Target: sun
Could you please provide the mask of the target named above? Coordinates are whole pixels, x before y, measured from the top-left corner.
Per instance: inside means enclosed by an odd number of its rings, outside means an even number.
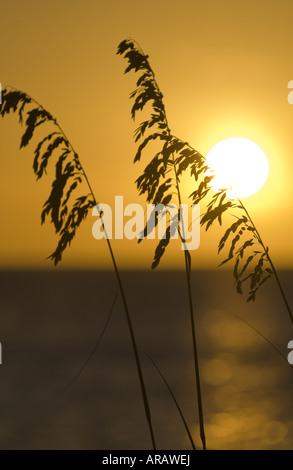
[[[269,165],[266,156],[259,146],[253,142],[244,138],[237,137],[224,140],[216,144],[208,153],[206,160],[208,165],[215,176],[210,184],[216,192],[221,189],[232,188],[227,191],[227,196],[231,198],[244,198],[250,196],[255,193],[264,185],[269,173]]]

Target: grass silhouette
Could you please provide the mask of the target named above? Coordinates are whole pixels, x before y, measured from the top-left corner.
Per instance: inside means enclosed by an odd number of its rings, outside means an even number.
[[[227,198],[227,188],[215,192],[210,185],[214,176],[204,157],[188,143],[171,133],[162,94],[147,56],[135,39],[129,38],[119,44],[117,53],[129,61],[125,73],[133,71],[139,75],[136,84],[136,88],[129,97],[134,101],[131,111],[131,116],[134,121],[138,111],[149,112],[149,119],[142,121],[135,131],[135,142],[139,143],[134,162],[140,161],[144,150],[151,145],[157,144],[157,151],[136,181],[138,191],[140,195],[145,195],[147,201],[155,206],[154,213],[150,217],[151,225],[154,229],[166,212],[165,206],[175,201],[175,205],[182,203],[180,181],[184,172],[189,172],[194,181],[194,189],[190,197],[193,204],[204,204],[206,210],[201,217],[201,225],[208,231],[216,221],[221,225],[223,217],[230,213],[234,220],[221,238],[218,247],[219,254],[231,241],[227,257],[220,263],[220,266],[234,259],[233,273],[237,292],[242,295],[243,288],[248,286],[247,302],[254,301],[258,290],[272,275],[275,279],[291,320],[293,324],[293,316],[283,288],[267,247],[242,201],[238,197],[232,200]],[[190,314],[199,415],[200,434],[204,450],[206,446],[199,367],[194,318],[194,310],[191,292],[191,257],[189,251],[185,250],[184,255]],[[157,245],[152,265],[153,269],[157,267],[167,247],[175,232],[180,214],[175,217],[170,216],[164,238]],[[179,234],[183,244],[185,241],[185,228],[181,221]],[[143,236],[149,235],[149,225],[147,223]],[[260,333],[260,335],[270,343],[268,339]]]
[[[136,41],[132,39],[126,39],[119,44],[117,54],[122,55],[129,61],[125,73],[132,71],[140,74],[136,84],[137,88],[131,93],[130,98],[134,100],[131,111],[131,115],[134,121],[138,111],[144,111],[148,105],[151,110],[150,118],[142,122],[135,132],[135,142],[142,141],[139,145],[134,159],[134,163],[141,159],[143,150],[151,143],[155,141],[161,141],[160,148],[136,181],[138,191],[140,195],[145,194],[148,202],[153,204],[154,208],[144,229],[144,236],[148,235],[150,226],[155,229],[160,219],[166,216],[166,207],[174,202],[177,209],[169,218],[166,224],[166,231],[164,236],[158,243],[152,264],[153,269],[157,267],[170,241],[175,234],[179,223],[179,235],[184,247],[184,256],[192,339],[200,430],[200,435],[204,451],[206,447],[206,443],[200,375],[199,361],[195,327],[194,309],[191,286],[191,257],[186,245],[186,228],[180,216],[180,209],[182,202],[180,183],[183,173],[189,171],[197,178],[205,171],[205,161],[201,154],[188,146],[171,133],[162,94],[147,56]],[[213,178],[206,176],[209,181]]]
[[[0,108],[0,116],[3,118],[11,112],[18,113],[19,121],[26,128],[21,138],[20,148],[26,147],[41,125],[46,130],[45,137],[41,137],[34,151],[33,169],[38,180],[44,176],[49,163],[54,157],[58,156],[55,168],[55,177],[49,197],[45,203],[41,215],[42,225],[49,216],[59,238],[56,250],[48,257],[56,265],[61,262],[64,251],[69,247],[76,234],[78,227],[87,216],[90,210],[98,205],[87,175],[77,153],[58,122],[44,107],[29,95],[19,90],[7,86],[2,92],[2,104]],[[153,449],[156,449],[156,445],[152,423],[151,413],[135,336],[124,288],[109,238],[106,235],[106,241],[111,258],[123,304],[129,331],[139,379],[146,417],[150,433]],[[101,211],[100,213],[102,226],[105,230]]]
[[[141,122],[135,133],[135,141],[138,145],[134,162],[140,161],[144,150],[153,145],[158,145],[157,151],[135,183],[140,195],[144,195],[148,203],[152,203],[155,208],[150,217],[153,230],[157,227],[161,218],[166,216],[166,206],[174,204],[178,209],[182,202],[181,179],[186,172],[194,179],[194,189],[190,197],[191,204],[203,204],[206,210],[201,217],[201,226],[208,231],[216,224],[223,225],[223,218],[232,217],[232,222],[225,231],[218,244],[218,254],[227,250],[227,254],[220,266],[234,261],[233,273],[236,291],[240,294],[246,293],[248,302],[255,300],[258,291],[270,278],[274,277],[292,323],[293,317],[290,306],[269,252],[248,210],[240,199],[228,199],[226,189],[215,192],[210,185],[212,178],[204,156],[187,143],[173,134],[170,129],[162,94],[147,56],[135,40],[128,39],[120,43],[117,53],[129,61],[125,73],[132,71],[139,75],[136,84],[136,88],[130,96],[133,101],[131,116],[135,120],[138,112],[149,112],[149,118]],[[56,158],[55,175],[50,194],[43,207],[41,218],[42,225],[48,220],[52,223],[59,238],[56,249],[48,258],[56,265],[61,262],[64,252],[71,244],[81,223],[85,220],[91,210],[98,205],[88,177],[74,148],[56,119],[39,103],[26,93],[7,86],[3,91],[3,101],[0,107],[0,114],[3,118],[11,112],[18,114],[20,124],[25,127],[20,143],[20,148],[28,146],[39,129],[46,131],[39,139],[34,151],[33,170],[38,180],[42,178],[52,160]],[[151,413],[135,335],[121,276],[109,238],[106,236],[106,241],[124,308],[136,365],[146,417],[153,449],[156,449]],[[183,253],[184,259],[193,351],[200,432],[203,449],[207,448],[206,441],[201,382],[192,293],[191,266],[192,262],[190,252],[186,248]],[[165,237],[158,242],[152,264],[153,269],[158,267],[177,229],[179,219],[179,236],[182,244],[186,246],[186,228],[181,218],[180,208],[167,219]],[[156,363],[147,355],[149,359],[162,378],[170,393],[183,422],[192,447],[195,451],[193,439],[178,402],[163,374]],[[87,361],[71,383],[75,380],[86,366],[97,348],[98,341]],[[148,235],[150,226],[148,220],[139,243]],[[258,330],[247,324],[252,328],[280,353],[278,349]],[[106,235],[102,211],[100,212],[101,221]]]
[[[269,247],[265,245],[260,233],[243,203],[236,195],[232,200],[227,198],[227,189],[222,189],[211,196],[211,198],[207,206],[207,211],[203,216],[201,220],[202,226],[209,230],[213,223],[218,222],[221,226],[224,214],[233,216],[237,220],[229,226],[220,240],[218,246],[219,253],[225,248],[232,236],[232,238],[228,252],[228,256],[220,263],[220,266],[234,259],[233,275],[235,280],[235,286],[238,293],[243,295],[243,288],[248,286],[248,290],[247,301],[254,301],[258,290],[270,277],[274,277],[292,324],[293,322],[293,315],[276,269],[269,252]]]

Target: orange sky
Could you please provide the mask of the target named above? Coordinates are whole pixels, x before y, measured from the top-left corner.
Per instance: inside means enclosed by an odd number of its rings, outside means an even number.
[[[123,195],[126,204],[145,201],[138,198],[134,182],[141,168],[132,164],[136,146],[133,140],[133,132],[136,126],[131,120],[129,94],[135,86],[135,75],[124,76],[125,61],[115,53],[119,42],[130,36],[136,39],[148,55],[163,93],[171,130],[205,155],[216,142],[230,137],[239,136],[255,141],[267,155],[270,166],[270,174],[266,184],[259,193],[249,198],[245,202],[271,251],[272,257],[277,267],[293,268],[292,229],[293,109],[287,100],[287,84],[293,77],[292,32],[293,5],[291,0],[270,1],[235,0],[175,1],[147,2],[90,0],[58,1],[1,1],[1,57],[0,80],[3,87],[8,84],[28,92],[56,117],[75,147],[88,174],[97,199],[104,203],[113,204],[115,195]],[[1,221],[0,268],[36,268],[49,269],[53,267],[45,258],[54,251],[57,240],[50,224],[40,226],[40,211],[47,197],[51,180],[36,182],[32,170],[33,146],[19,152],[20,128],[15,115],[0,121],[1,184]],[[65,254],[60,268],[112,268],[105,241],[94,240],[91,230],[94,220],[90,215],[79,231],[71,247]],[[134,241],[112,241],[119,267],[149,269],[155,244],[147,240],[139,245]],[[200,248],[193,252],[193,267],[215,268],[220,260],[217,255],[218,232],[213,230],[208,236],[202,231]],[[162,263],[163,268],[183,267],[183,257],[178,245],[173,243]]]

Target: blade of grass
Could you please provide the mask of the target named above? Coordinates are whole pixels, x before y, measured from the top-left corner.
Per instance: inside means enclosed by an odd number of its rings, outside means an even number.
[[[256,227],[248,211],[242,202],[238,197],[237,199],[240,205],[246,214],[250,222],[254,228],[259,242],[263,249],[266,254],[267,259],[271,267],[280,292],[290,318],[290,319],[293,324],[293,315],[292,313],[288,302],[284,291],[282,286],[278,275],[272,260],[270,256],[267,248],[266,248],[264,243],[259,232]]]
[[[165,384],[170,394],[179,413],[186,431],[191,444],[193,450],[196,450],[196,448],[190,431],[187,423],[180,406],[174,394],[162,372],[158,366],[155,362],[150,356],[149,354],[144,351],[144,353],[148,358],[155,368],[161,377]]]
[[[58,391],[64,391],[70,388],[74,382],[78,379],[85,369],[94,355],[103,337],[108,325],[114,309],[118,295],[117,292],[115,296],[115,297],[103,328],[91,352],[86,360],[82,366],[79,370],[67,385],[63,388]]]
[[[282,358],[290,368],[293,368],[293,365],[289,363],[287,359],[277,347],[263,334],[256,328],[248,322],[235,314],[233,314],[237,319],[245,324],[263,338]]]

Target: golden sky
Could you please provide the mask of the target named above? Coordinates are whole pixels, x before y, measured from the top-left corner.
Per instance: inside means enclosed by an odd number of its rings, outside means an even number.
[[[77,151],[99,202],[113,204],[115,195],[123,195],[125,204],[145,201],[138,198],[135,182],[141,167],[132,164],[136,148],[132,133],[138,123],[131,122],[129,94],[135,87],[135,74],[124,75],[125,60],[116,55],[117,46],[124,39],[131,36],[137,40],[148,55],[164,97],[171,130],[205,155],[214,144],[229,137],[244,137],[257,143],[266,154],[270,165],[269,178],[260,192],[244,201],[271,252],[276,267],[293,268],[292,234],[293,106],[288,103],[288,83],[293,77],[292,28],[293,4],[291,0],[211,0],[153,1],[149,2],[85,0],[1,1],[1,58],[0,79],[2,86],[11,85],[29,93],[56,117]],[[1,221],[0,268],[54,268],[45,258],[55,250],[57,239],[50,224],[40,225],[40,213],[51,183],[50,179],[36,183],[32,168],[34,146],[19,151],[20,128],[15,115],[0,121],[1,186]],[[81,228],[58,269],[85,268],[112,268],[105,241],[94,240],[91,230],[94,221],[91,214]],[[135,241],[115,240],[113,244],[119,267],[149,269],[155,244],[146,240],[139,245]],[[193,267],[198,268],[215,268],[221,260],[217,255],[218,231],[207,234],[202,230],[200,248],[193,252]],[[183,257],[178,245],[174,242],[163,259],[162,268],[183,267]]]

